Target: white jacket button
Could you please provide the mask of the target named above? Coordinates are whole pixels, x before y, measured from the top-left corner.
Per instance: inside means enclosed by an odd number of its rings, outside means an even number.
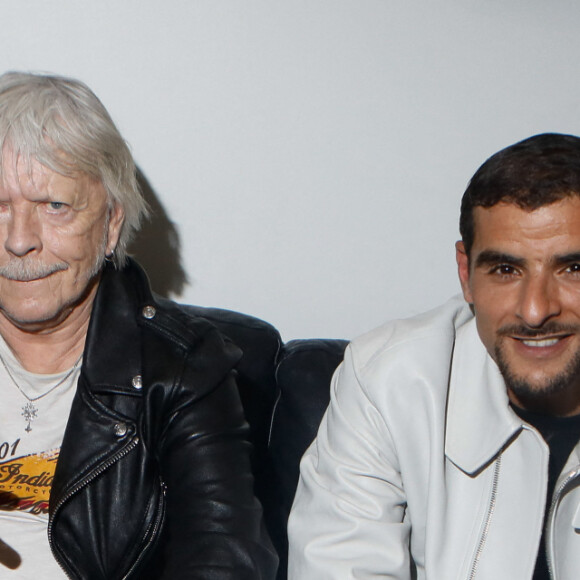
[[[133,377],[132,381],[132,385],[135,389],[139,390],[142,389],[143,384],[142,381],[142,377],[141,375],[137,375]]]

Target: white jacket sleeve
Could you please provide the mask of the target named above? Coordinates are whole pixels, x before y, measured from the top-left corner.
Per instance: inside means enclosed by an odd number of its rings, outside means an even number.
[[[317,437],[304,456],[301,465],[301,476],[289,522],[289,580],[352,580],[385,579],[409,580],[411,576],[409,545],[410,525],[406,518],[406,498],[401,478],[396,449],[387,425],[359,379],[355,370],[351,348],[348,347],[344,362],[335,373],[331,390],[331,402],[322,422]]]

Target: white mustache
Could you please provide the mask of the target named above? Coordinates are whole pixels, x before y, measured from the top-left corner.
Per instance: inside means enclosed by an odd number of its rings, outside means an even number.
[[[47,265],[39,261],[28,259],[14,259],[4,265],[0,265],[0,276],[10,280],[25,282],[47,277],[56,272],[66,270],[68,267],[66,263],[59,263]]]

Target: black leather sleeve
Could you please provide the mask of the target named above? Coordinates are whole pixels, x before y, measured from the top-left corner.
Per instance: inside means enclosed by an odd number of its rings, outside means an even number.
[[[205,580],[270,580],[276,576],[277,558],[263,527],[260,506],[253,494],[253,480],[250,463],[250,445],[247,440],[248,430],[233,373],[229,371],[217,385],[209,386],[215,378],[210,359],[220,359],[211,353],[217,346],[214,338],[206,339],[204,346],[193,353],[186,363],[179,383],[175,386],[170,408],[165,409],[164,431],[161,435],[159,464],[161,477],[165,485],[165,518],[162,537],[163,569],[161,577],[169,579],[183,578]]]

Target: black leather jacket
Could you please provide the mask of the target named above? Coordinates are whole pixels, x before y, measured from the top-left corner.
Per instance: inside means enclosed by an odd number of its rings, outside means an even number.
[[[245,579],[271,579],[275,575],[276,557],[262,528],[260,506],[253,496],[246,425],[232,372],[240,354],[238,349],[225,341],[207,321],[187,315],[174,303],[154,298],[143,272],[134,262],[119,272],[107,265],[95,299],[79,382],[63,441],[50,496],[49,541],[55,557],[70,577],[84,580],[133,578],[222,580]]]

